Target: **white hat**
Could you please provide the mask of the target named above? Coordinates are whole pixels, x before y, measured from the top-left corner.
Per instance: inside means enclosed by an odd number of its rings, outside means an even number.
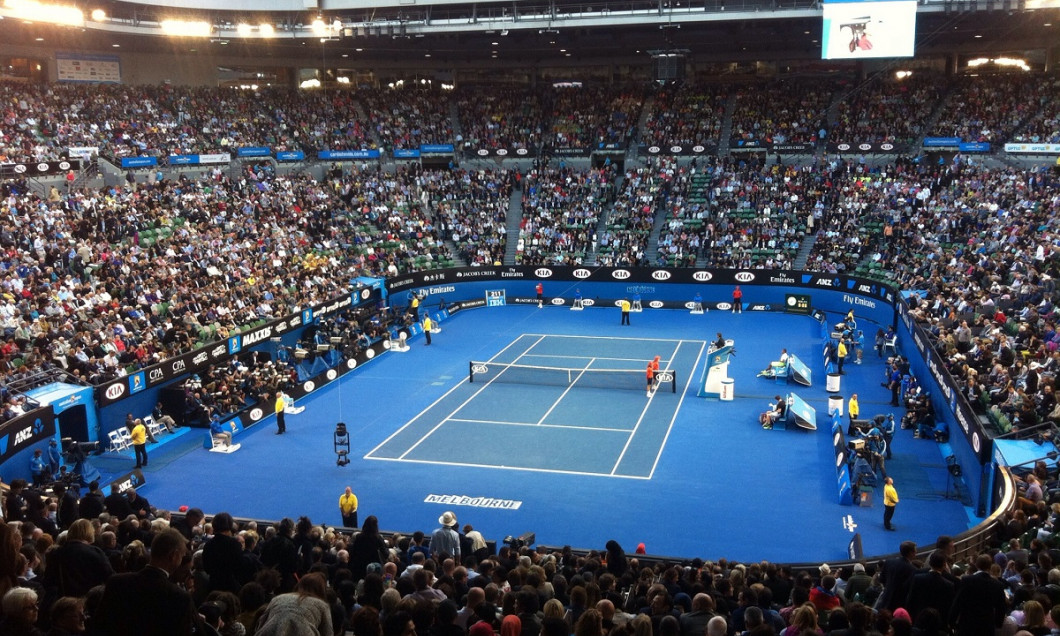
[[[439,523],[444,526],[452,526],[456,525],[457,521],[456,515],[450,511],[446,511],[439,519]]]
[[[819,566],[820,576],[828,576],[831,572],[830,566],[826,563],[824,563]]]

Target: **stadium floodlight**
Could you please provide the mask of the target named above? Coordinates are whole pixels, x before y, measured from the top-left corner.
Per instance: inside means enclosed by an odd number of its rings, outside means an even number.
[[[12,12],[14,17],[30,21],[72,26],[84,26],[84,13],[75,7],[60,5],[44,5],[34,0],[3,0],[3,6]]]
[[[251,31],[252,27],[246,23],[238,23],[236,27],[237,34],[241,37],[248,37],[251,35]]]
[[[211,35],[212,27],[209,22],[201,21],[169,20],[163,20],[160,24],[163,33],[170,36],[179,37],[207,37]]]
[[[106,12],[102,9],[97,8],[90,13],[91,17],[93,21],[98,22],[102,22],[106,20],[107,16]]]
[[[326,24],[323,19],[319,18],[314,19],[311,25],[312,32],[317,36],[326,36],[328,28]]]
[[[270,38],[274,36],[275,32],[275,29],[273,25],[268,23],[263,23],[259,25],[259,31],[262,37]]]

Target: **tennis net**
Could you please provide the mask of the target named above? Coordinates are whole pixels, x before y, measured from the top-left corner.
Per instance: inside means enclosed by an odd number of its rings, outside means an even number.
[[[470,361],[469,366],[469,382],[491,383],[489,382],[592,388],[646,390],[646,376],[644,370],[568,368]],[[677,379],[675,370],[661,369],[655,374],[654,385],[655,390],[667,389],[676,394]]]

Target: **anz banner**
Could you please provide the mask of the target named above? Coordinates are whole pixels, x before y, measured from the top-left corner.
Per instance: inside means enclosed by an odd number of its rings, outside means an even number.
[[[150,388],[167,383],[179,377],[215,364],[268,341],[272,337],[281,335],[336,312],[364,303],[379,301],[382,297],[380,288],[364,287],[285,317],[231,336],[226,340],[217,342],[140,370],[96,388],[96,402],[101,409]]]
[[[51,438],[55,435],[55,417],[53,407],[49,405],[34,410],[19,417],[0,424],[0,464],[28,447]]]

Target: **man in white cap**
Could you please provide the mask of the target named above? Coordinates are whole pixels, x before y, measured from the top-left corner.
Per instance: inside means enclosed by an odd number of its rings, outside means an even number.
[[[447,557],[453,558],[456,563],[460,563],[461,559],[460,544],[460,538],[455,528],[457,524],[456,514],[447,510],[439,519],[441,526],[432,533],[430,544],[431,557],[440,563]]]

